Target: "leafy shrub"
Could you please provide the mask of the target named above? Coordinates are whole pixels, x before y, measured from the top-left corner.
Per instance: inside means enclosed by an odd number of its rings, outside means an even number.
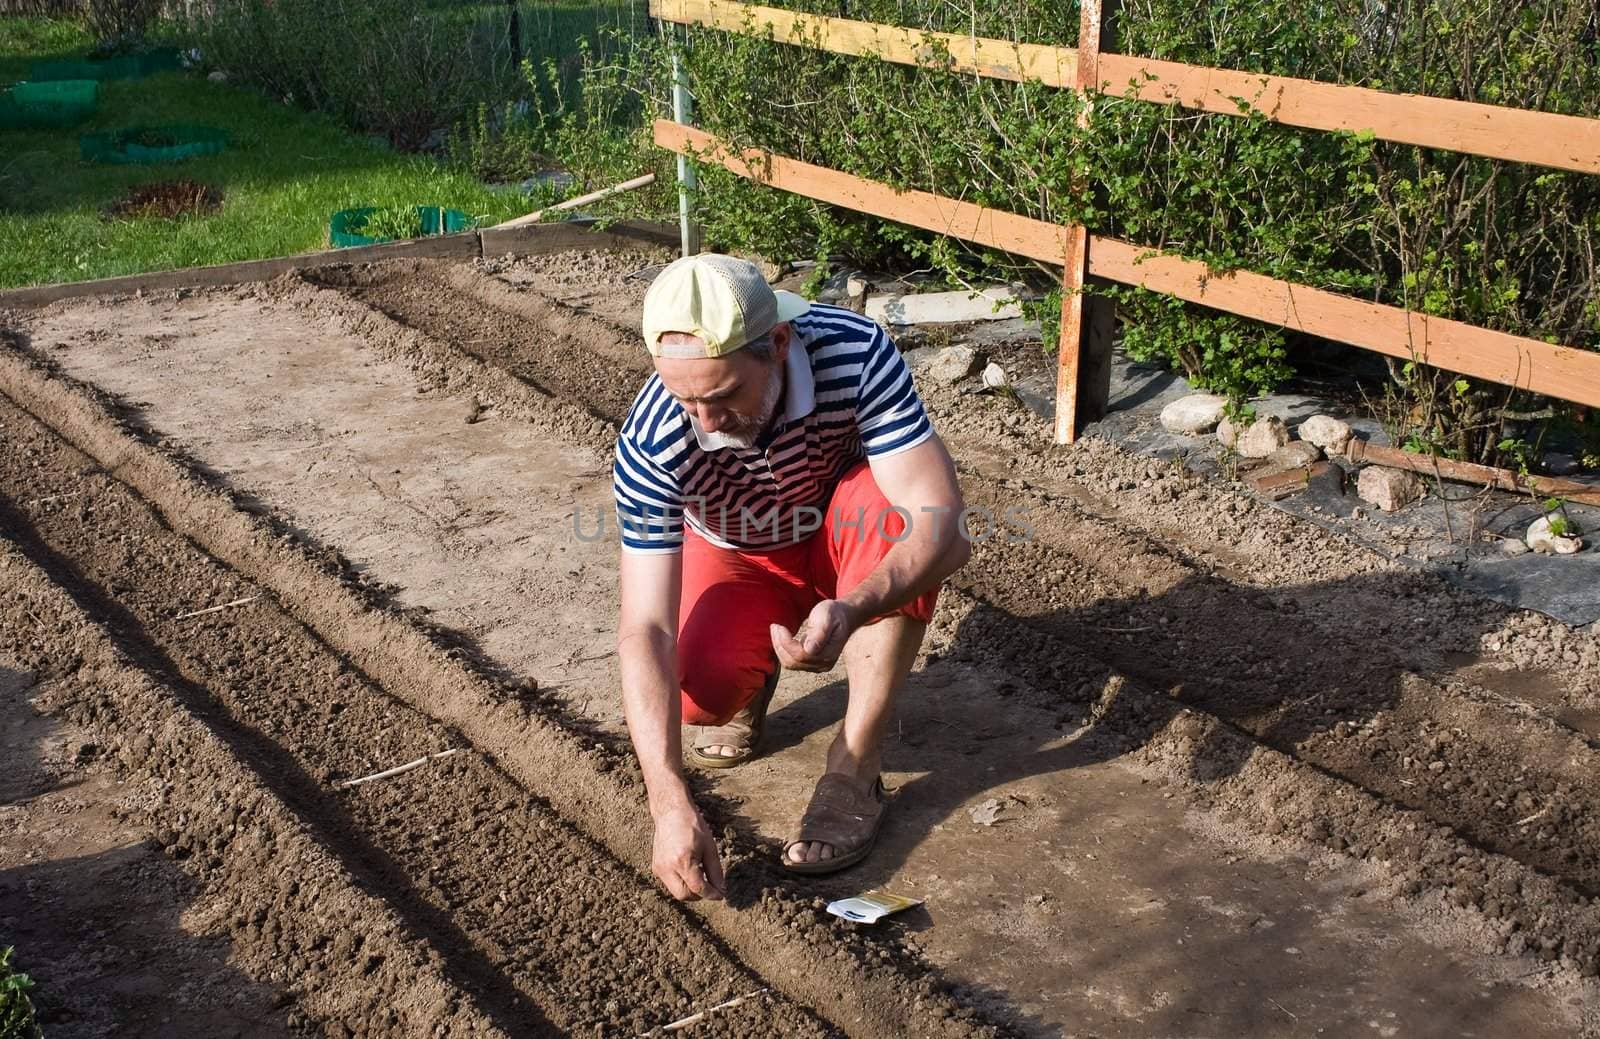
[[[160,12],[161,0],[85,0],[83,7],[84,18],[99,45],[97,55],[106,56],[136,48],[150,24]]]
[[[432,143],[492,91],[493,79],[487,52],[494,50],[494,37],[481,22],[455,18],[410,0],[217,0],[191,15],[184,29],[209,62],[285,101],[329,114],[355,128],[384,135],[397,148],[414,151]]]
[[[27,993],[36,986],[28,975],[17,970],[13,962],[14,948],[6,947],[0,954],[0,1039],[40,1039],[43,1033],[37,1023],[34,1007]]]
[[[1304,131],[1270,122],[1256,109],[1265,99],[1240,97],[1241,118],[1099,96],[1088,131],[1077,128],[1079,101],[1072,92],[844,56],[696,27],[680,34],[701,127],[724,138],[903,187],[932,191],[1051,222],[1085,221],[1096,231],[1205,261],[1220,271],[1247,270],[1532,337],[1600,349],[1600,178],[1377,141],[1366,135]],[[1593,0],[1430,0],[1374,6],[1369,0],[1298,0],[1254,5],[1208,0],[1126,0],[1119,8],[1112,49],[1146,56],[1571,114],[1600,116],[1600,60]],[[701,170],[707,234],[783,257],[842,252],[858,263],[906,263],[943,270],[955,279],[1016,276],[1019,262],[750,184],[715,167]],[[1282,331],[1133,290],[1118,290],[1131,350],[1169,361],[1196,381],[1239,398],[1272,387],[1290,372],[1288,344]],[[1047,0],[978,0],[961,8],[934,0],[859,0],[848,7],[851,18],[1037,43],[1074,43],[1078,12]],[[648,118],[670,112],[667,44],[637,37],[630,52],[591,68],[585,93],[632,93]],[[1436,450],[1488,461],[1505,433],[1501,412],[1527,410],[1525,395],[1469,380],[1468,438],[1443,415]],[[1458,377],[1394,365],[1395,390],[1449,396]],[[779,0],[780,6],[838,16],[837,0]],[[931,45],[927,65],[943,63]]]

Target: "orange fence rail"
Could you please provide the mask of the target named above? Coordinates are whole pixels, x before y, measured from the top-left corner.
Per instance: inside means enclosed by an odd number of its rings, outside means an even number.
[[[1600,408],[1600,354],[1490,330],[1247,272],[1217,273],[1201,262],[1088,233],[1084,227],[1056,225],[923,192],[903,190],[755,149],[736,153],[716,137],[663,120],[655,125],[656,143],[782,190],[1064,267],[1064,300],[1057,401],[1057,438],[1075,440],[1081,420],[1103,407],[1110,336],[1096,333],[1081,292],[1085,274],[1158,291],[1213,308],[1405,359]],[[650,0],[652,16],[813,48],[1013,81],[1036,81],[1093,95],[1123,97],[1235,116],[1257,111],[1271,121],[1318,130],[1370,132],[1379,139],[1587,173],[1600,173],[1600,120],[1220,69],[1099,52],[1100,1],[1083,0],[1079,48],[1024,44],[804,14],[728,0]]]

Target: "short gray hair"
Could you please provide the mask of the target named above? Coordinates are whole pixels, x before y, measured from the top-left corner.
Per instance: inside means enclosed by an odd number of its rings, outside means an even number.
[[[760,336],[747,342],[741,349],[749,352],[750,356],[760,361],[769,362],[773,359],[775,351],[773,340],[773,332],[777,329],[775,328]]]

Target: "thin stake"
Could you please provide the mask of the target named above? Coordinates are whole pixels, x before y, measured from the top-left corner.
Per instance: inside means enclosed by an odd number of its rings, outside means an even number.
[[[661,1032],[672,1032],[677,1031],[699,1022],[719,1011],[735,1007],[750,999],[768,992],[770,988],[763,988],[742,996],[736,997],[697,1013],[660,1027]],[[640,1039],[649,1034],[644,1032]]]
[[[423,757],[396,767],[363,777],[336,784],[341,788],[346,788],[397,775],[418,768],[432,760],[447,757],[457,753],[461,748],[454,748]]]
[[[227,603],[212,607],[182,614],[173,619],[180,620],[192,618],[218,612],[252,602],[261,598],[260,594],[238,599]]]

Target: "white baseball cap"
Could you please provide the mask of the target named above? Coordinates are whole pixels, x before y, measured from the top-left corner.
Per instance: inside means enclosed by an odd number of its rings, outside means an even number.
[[[724,356],[769,333],[777,325],[805,314],[811,305],[800,295],[771,289],[757,267],[748,261],[720,254],[700,254],[673,261],[657,276],[644,299],[642,324],[646,345],[653,356],[675,358],[711,358]],[[696,336],[702,343],[661,344],[662,335],[674,332]]]

